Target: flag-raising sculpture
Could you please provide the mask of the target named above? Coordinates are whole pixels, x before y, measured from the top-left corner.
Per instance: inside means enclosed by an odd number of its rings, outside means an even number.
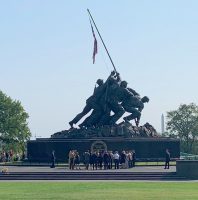
[[[105,82],[105,83],[100,79],[97,80],[98,87],[95,88],[93,95],[89,97],[86,101],[86,105],[81,113],[78,114],[74,119],[69,122],[71,128],[73,128],[73,124],[77,124],[81,119],[83,117],[87,114],[92,110],[92,113],[78,126],[81,128],[95,127],[99,127],[107,125],[115,126],[117,121],[121,118],[126,111],[131,114],[123,119],[128,122],[131,120],[135,120],[136,127],[138,126],[140,121],[141,113],[144,107],[144,103],[150,102],[148,96],[141,97],[133,94],[137,94],[137,92],[132,93],[127,87],[127,81],[121,81],[119,74],[113,71]]]
[[[71,129],[55,133],[52,137],[79,138],[104,137],[128,137],[126,138],[135,137],[152,137],[157,136],[157,133],[153,126],[148,123],[141,126],[139,125],[144,104],[149,102],[149,98],[145,96],[141,98],[139,94],[134,90],[128,87],[127,82],[121,80],[119,73],[112,71],[111,73],[105,82],[101,79],[96,80],[97,85],[94,89],[93,95],[90,96],[86,101],[85,106],[82,111],[78,114],[69,122],[70,128]],[[127,113],[129,115],[123,115]]]
[[[127,81],[122,81],[120,75],[117,71],[110,55],[98,29],[89,10],[87,10],[90,17],[90,21],[92,32],[94,39],[93,64],[95,61],[95,56],[97,52],[97,42],[92,23],[93,22],[99,36],[108,55],[112,65],[114,69],[109,76],[105,82],[101,79],[96,80],[97,87],[94,88],[93,94],[86,100],[86,104],[82,111],[78,114],[69,122],[70,128],[69,130],[58,132],[51,136],[54,137],[65,137],[69,138],[78,137],[85,137],[116,136],[123,136],[127,137],[142,136],[146,137],[149,136],[156,136],[156,130],[147,122],[144,126],[139,126],[142,111],[144,107],[144,103],[148,103],[150,99],[146,96],[141,98],[139,94],[133,89],[129,87]],[[85,118],[82,123],[82,118],[85,117],[89,113],[90,113],[88,117]],[[124,113],[129,113],[129,115],[123,117]],[[131,124],[134,119],[135,126]]]

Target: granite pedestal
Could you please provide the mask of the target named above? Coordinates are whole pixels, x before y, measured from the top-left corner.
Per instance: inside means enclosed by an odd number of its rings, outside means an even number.
[[[80,153],[81,159],[84,152],[88,150],[93,151],[105,151],[103,150],[112,151],[117,151],[121,152],[123,150],[127,151],[130,150],[136,150],[137,159],[160,159],[165,157],[165,151],[167,147],[170,150],[171,158],[179,158],[180,154],[180,140],[176,139],[157,137],[136,138],[108,137],[110,138],[104,137],[99,138],[81,139],[68,139],[60,138],[56,139],[50,138],[41,139],[41,138],[34,140],[28,141],[27,146],[27,152],[28,160],[38,162],[49,162],[51,158],[51,154],[52,150],[55,150],[55,154],[57,162],[66,162],[68,159],[68,154],[70,150],[76,150]]]

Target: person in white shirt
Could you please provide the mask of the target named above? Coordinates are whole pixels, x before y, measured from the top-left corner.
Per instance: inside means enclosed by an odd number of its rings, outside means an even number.
[[[113,154],[114,163],[115,165],[115,169],[119,169],[119,165],[120,155],[119,156],[118,151],[114,151],[116,152]]]

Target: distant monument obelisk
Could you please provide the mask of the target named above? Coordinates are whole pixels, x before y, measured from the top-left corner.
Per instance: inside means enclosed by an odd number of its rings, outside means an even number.
[[[161,118],[161,133],[162,135],[165,131],[164,120],[164,115],[162,113]]]

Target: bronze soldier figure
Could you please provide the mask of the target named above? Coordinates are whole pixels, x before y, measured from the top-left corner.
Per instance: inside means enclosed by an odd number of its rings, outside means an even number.
[[[95,88],[94,91],[93,95],[89,97],[86,101],[86,105],[81,113],[80,113],[71,121],[69,123],[72,129],[74,123],[75,125],[79,120],[93,109],[94,109],[97,114],[99,114],[101,111],[100,107],[98,103],[98,100],[103,93],[104,89],[103,85],[104,85],[103,81],[102,79],[98,79],[96,83],[98,84],[98,87]]]
[[[133,114],[127,115],[129,116],[122,118],[126,121],[129,121],[135,119],[136,126],[140,125],[139,124],[140,119],[141,115],[141,111],[142,111],[144,107],[144,103],[149,102],[149,98],[146,96],[145,96],[141,99],[137,97],[133,96],[130,96],[130,98],[126,99],[122,102],[122,105],[125,110],[126,111]]]

